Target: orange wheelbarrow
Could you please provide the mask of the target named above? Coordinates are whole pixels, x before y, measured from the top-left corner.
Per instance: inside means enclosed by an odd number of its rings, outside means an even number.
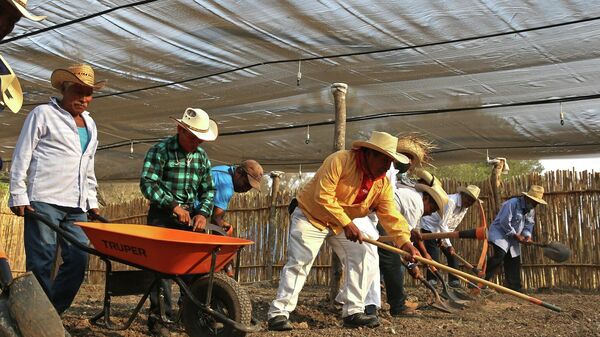
[[[85,222],[75,223],[84,229],[94,248],[89,247],[80,243],[68,233],[53,224],[42,215],[30,211],[28,214],[40,220],[76,247],[98,257],[106,264],[105,293],[103,310],[91,319],[92,323],[114,330],[123,330],[128,328],[134,321],[153,288],[158,285],[161,279],[170,279],[176,282],[185,296],[180,311],[180,317],[188,335],[193,337],[208,336],[244,336],[249,332],[260,331],[259,325],[251,325],[251,317],[252,306],[249,296],[237,282],[219,271],[229,263],[244,246],[253,244],[252,241],[233,237],[191,232],[144,225]],[[111,322],[110,313],[111,296],[139,295],[143,295],[131,315],[124,324],[115,325]],[[112,271],[112,260],[140,269],[128,271]],[[160,317],[165,323],[169,323],[163,308],[159,303]]]

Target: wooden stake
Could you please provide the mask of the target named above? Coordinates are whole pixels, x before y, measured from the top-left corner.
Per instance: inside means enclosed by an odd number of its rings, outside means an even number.
[[[345,148],[346,115],[346,96],[348,85],[344,83],[335,83],[330,87],[334,98],[335,118],[335,126],[333,146],[333,151],[336,152]],[[340,287],[343,270],[339,259],[334,252],[332,256],[329,285],[330,285],[330,299],[332,303],[334,302]]]
[[[271,205],[269,211],[269,215],[268,234],[266,255],[267,257],[267,265],[266,276],[268,281],[273,281],[273,260],[274,254],[272,253],[275,239],[275,234],[277,223],[276,204],[277,206],[277,196],[279,192],[280,180],[281,176],[283,172],[276,171],[272,171],[270,175],[273,181],[271,195]]]

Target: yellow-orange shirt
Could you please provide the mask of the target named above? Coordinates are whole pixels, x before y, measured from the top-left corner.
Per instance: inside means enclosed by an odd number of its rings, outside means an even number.
[[[298,202],[311,224],[320,229],[330,228],[337,234],[341,232],[344,226],[350,223],[352,219],[364,217],[375,210],[379,221],[390,236],[396,236],[395,241],[400,247],[410,239],[410,232],[407,222],[397,209],[394,202],[392,189],[389,180],[385,177],[374,182],[365,200],[357,204],[353,204],[361,185],[363,173],[356,163],[356,152],[351,150],[342,150],[328,156],[309,183],[299,191],[297,196]]]

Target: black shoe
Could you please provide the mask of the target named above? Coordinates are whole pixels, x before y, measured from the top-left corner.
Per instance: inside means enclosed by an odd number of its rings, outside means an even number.
[[[293,328],[288,318],[283,315],[278,315],[268,320],[268,330],[273,331],[288,331],[293,329]]]
[[[365,306],[364,314],[369,315],[377,316],[377,306],[373,304]]]
[[[361,327],[363,326],[367,327],[372,328],[379,326],[380,322],[377,316],[369,315],[362,313],[357,313],[343,318],[343,323],[344,327],[353,328]]]

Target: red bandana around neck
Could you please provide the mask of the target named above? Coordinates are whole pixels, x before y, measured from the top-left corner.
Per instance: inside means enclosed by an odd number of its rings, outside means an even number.
[[[374,182],[385,177],[385,172],[379,176],[374,178],[370,177],[365,168],[366,162],[366,152],[362,148],[357,150],[356,151],[356,161],[357,167],[362,173],[362,179],[360,188],[358,193],[353,203],[354,204],[358,204],[365,200]]]

